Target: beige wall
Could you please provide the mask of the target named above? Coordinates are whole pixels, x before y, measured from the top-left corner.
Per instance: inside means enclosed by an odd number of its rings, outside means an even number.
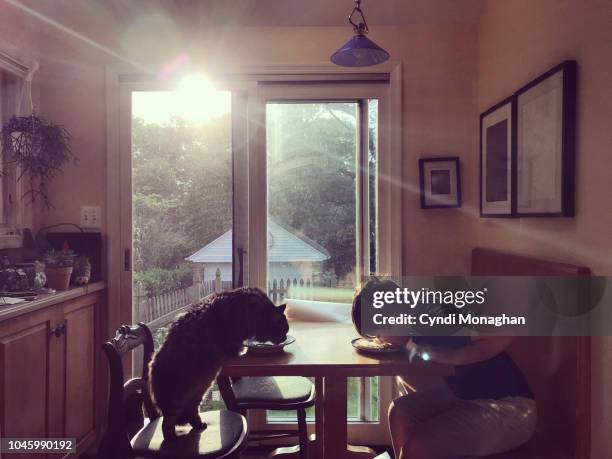
[[[156,11],[144,14],[127,24],[109,23],[108,16],[103,16],[104,28],[98,26],[88,9],[79,14],[70,10],[61,15],[55,8],[43,10],[68,28],[82,33],[110,51],[105,52],[55,27],[45,25],[41,27],[41,56],[42,113],[54,121],[65,125],[73,135],[73,149],[80,159],[79,167],[67,166],[63,175],[53,182],[49,188],[56,209],[36,213],[35,226],[41,226],[70,221],[78,223],[80,205],[101,205],[105,216],[106,202],[105,109],[104,66],[118,63],[111,52],[156,71],[182,52],[188,54],[195,66],[223,69],[226,65],[305,64],[326,64],[332,51],[350,37],[349,27],[252,27],[207,29],[183,27],[173,19]],[[413,273],[466,273],[473,233],[471,214],[477,203],[474,187],[464,186],[464,210],[420,211],[418,197],[418,158],[424,156],[459,155],[462,159],[464,185],[474,182],[478,176],[473,158],[476,153],[476,140],[473,134],[476,128],[476,26],[472,24],[415,24],[404,26],[373,27],[372,38],[389,50],[392,58],[404,64],[403,94],[404,226],[405,271]]]
[[[608,1],[558,0],[491,0],[484,3],[479,27],[478,44],[478,107],[479,113],[508,95],[536,76],[565,59],[578,60],[578,108],[576,155],[576,218],[558,219],[481,220],[478,233],[480,245],[500,248],[590,266],[597,275],[612,275],[612,182],[609,174],[612,137],[612,3]],[[612,385],[612,338],[597,338],[593,340],[592,405],[592,458],[597,459],[608,457],[612,448],[612,397],[609,389]]]

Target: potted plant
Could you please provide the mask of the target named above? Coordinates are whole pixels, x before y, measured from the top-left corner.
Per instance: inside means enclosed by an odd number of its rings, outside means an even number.
[[[70,150],[69,143],[70,135],[64,127],[52,123],[33,113],[29,116],[13,116],[2,127],[1,138],[2,148],[8,156],[8,161],[17,164],[20,168],[18,180],[29,180],[29,184],[22,197],[29,196],[33,203],[39,196],[43,201],[46,207],[50,207],[50,200],[46,193],[46,183],[60,172],[65,163],[71,161],[76,163],[77,159]]]
[[[59,251],[51,250],[44,254],[43,261],[45,264],[45,272],[47,280],[47,287],[57,290],[66,290],[69,288],[74,262],[75,253],[71,250],[63,250]]]

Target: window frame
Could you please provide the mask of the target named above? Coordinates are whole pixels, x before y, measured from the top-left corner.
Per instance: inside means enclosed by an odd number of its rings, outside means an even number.
[[[21,198],[23,194],[23,185],[21,180],[17,180],[21,173],[20,165],[12,165],[9,172],[11,183],[10,195],[12,195],[12,210],[6,222],[4,218],[5,214],[6,198],[4,191],[4,182],[0,187],[2,198],[0,202],[0,248],[13,248],[22,246],[23,230],[31,220],[31,213],[26,211],[31,207],[27,207]],[[20,100],[23,96],[23,90],[26,84],[26,79],[32,70],[32,68],[0,50],[0,123],[7,121],[11,116],[19,115]],[[4,153],[0,150],[0,174],[5,173]],[[16,80],[9,85],[13,86],[7,91],[6,77]]]
[[[394,93],[394,82],[389,76],[377,75],[370,79],[366,76],[355,80],[349,77],[343,79],[337,75],[331,79],[311,77],[311,81],[303,81],[299,75],[286,80],[258,81],[255,93],[249,95],[251,101],[249,115],[255,130],[249,137],[249,238],[248,245],[250,252],[248,269],[251,285],[267,290],[267,160],[266,137],[266,107],[268,102],[312,102],[357,101],[360,105],[360,116],[364,117],[364,101],[378,99],[379,121],[376,188],[377,210],[377,259],[376,264],[378,273],[401,276],[402,269],[401,242],[401,147],[397,147],[397,129],[401,124],[401,105],[393,104],[402,95]],[[379,421],[348,420],[348,435],[351,442],[373,444],[385,444],[389,442],[386,409],[393,396],[393,378],[379,377]],[[361,277],[365,266],[369,266],[369,247],[365,246],[367,235],[363,228],[369,223],[368,210],[368,168],[361,168],[357,185],[357,280]],[[295,423],[269,422],[265,410],[256,410],[249,414],[251,425],[257,429],[295,429]],[[361,144],[359,162],[367,161],[367,150]],[[367,146],[367,135],[361,132],[358,140]],[[368,122],[361,124],[361,128],[367,132]]]
[[[265,160],[265,109],[260,88],[262,84],[303,83],[310,85],[318,83],[369,82],[387,82],[387,100],[384,111],[379,108],[380,124],[385,126],[385,142],[379,145],[378,177],[385,177],[377,182],[378,216],[378,258],[377,271],[394,276],[402,276],[402,65],[396,61],[379,65],[376,69],[347,69],[330,65],[256,66],[240,66],[226,69],[222,73],[204,72],[213,80],[226,82],[241,92],[248,118],[244,131],[247,138],[245,151],[247,170],[248,197],[246,218],[250,220],[255,215],[266,215],[266,191]],[[131,282],[127,282],[124,265],[128,236],[125,230],[132,222],[122,198],[126,191],[115,185],[119,176],[124,186],[129,188],[131,168],[126,152],[125,129],[121,126],[127,119],[125,93],[135,86],[160,84],[154,75],[143,74],[132,67],[106,67],[107,114],[107,230],[109,242],[107,248],[107,285],[109,304],[107,333],[113,333],[116,324],[130,322],[132,314]],[[267,218],[259,218],[257,227],[249,220],[247,246],[249,251],[245,265],[249,285],[265,288],[267,271],[266,246],[265,236],[254,245],[256,232],[267,235]],[[381,402],[380,423],[350,424],[349,441],[367,444],[385,444],[389,442],[384,400],[391,400],[393,392],[392,378],[381,378],[379,389]],[[258,427],[257,415],[265,416],[264,412],[255,411],[250,416],[253,426]],[[381,130],[378,138],[384,137]],[[295,428],[289,423],[286,428]]]

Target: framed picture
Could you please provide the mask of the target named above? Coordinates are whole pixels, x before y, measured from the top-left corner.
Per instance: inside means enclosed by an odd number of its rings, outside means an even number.
[[[513,97],[502,101],[481,114],[480,119],[480,215],[484,217],[512,217],[512,157],[514,144],[513,139]]]
[[[570,217],[574,215],[574,153],[576,106],[576,61],[565,61],[529,83],[516,93],[516,141],[514,190],[516,194],[514,214],[519,217],[561,216]]]
[[[444,208],[456,208],[461,206],[460,162],[458,157],[440,157],[438,158],[423,158],[419,159],[420,184],[421,209]]]

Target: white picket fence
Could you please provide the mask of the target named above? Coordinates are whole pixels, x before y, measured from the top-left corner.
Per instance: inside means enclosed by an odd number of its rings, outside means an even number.
[[[138,283],[134,283],[133,300],[133,318],[135,323],[144,322],[153,330],[163,327],[173,320],[176,315],[209,294],[233,289],[232,282],[221,279],[221,274],[218,270],[215,279],[198,282],[188,287],[178,289],[156,296],[148,296],[143,285]],[[313,299],[313,284],[311,279],[297,278],[287,279],[273,279],[268,282],[268,295],[276,305],[289,297],[296,299]]]
[[[172,321],[177,314],[185,310],[192,304],[197,302],[202,298],[212,293],[232,289],[231,282],[218,282],[212,280],[194,284],[188,287],[179,289],[156,296],[147,296],[145,288],[140,283],[135,283],[133,297],[133,318],[136,323],[140,322],[144,322],[153,330],[161,327]]]
[[[271,300],[276,304],[281,303],[285,298],[300,299],[312,299],[313,295],[313,284],[310,278],[305,279],[303,278],[287,278],[285,279],[274,279],[268,281],[268,294]]]

